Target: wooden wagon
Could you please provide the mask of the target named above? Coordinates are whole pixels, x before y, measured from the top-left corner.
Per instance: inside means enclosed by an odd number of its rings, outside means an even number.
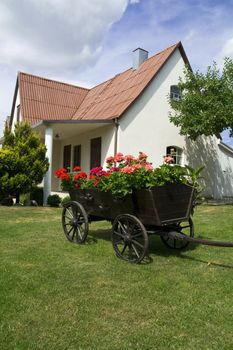
[[[118,257],[133,263],[139,263],[148,253],[148,246],[149,244],[148,235],[153,234],[159,235],[163,243],[170,248],[177,249],[183,249],[191,242],[198,244],[202,244],[214,246],[233,247],[233,242],[225,242],[194,238],[194,226],[191,216],[193,212],[195,189],[189,185],[181,184],[167,184],[162,186],[153,187],[149,189],[134,190],[132,194],[128,195],[123,198],[114,198],[111,193],[103,192],[97,189],[77,189],[69,191],[72,201],[66,204],[63,209],[62,216],[62,223],[64,232],[68,240],[74,243],[84,243],[87,237],[89,229],[89,223],[94,221],[107,220],[112,223],[112,229],[111,238],[113,247],[115,252]]]
[[[66,204],[63,209],[62,218],[62,223],[65,235],[69,241],[76,243],[84,243],[87,237],[89,228],[89,223],[94,221],[107,220],[112,223],[112,232],[111,236],[113,247],[118,257],[128,261],[137,263],[141,261],[148,252],[148,234],[159,234],[164,244],[171,248],[178,249],[186,247],[189,242],[181,237],[194,237],[194,228],[191,216],[193,207],[194,193],[194,188],[190,186],[182,184],[167,184],[167,185],[155,187],[149,189],[135,190],[132,194],[128,195],[123,198],[114,198],[111,193],[103,192],[97,189],[77,189],[69,191],[72,201]],[[172,234],[180,234],[180,237],[173,238]]]

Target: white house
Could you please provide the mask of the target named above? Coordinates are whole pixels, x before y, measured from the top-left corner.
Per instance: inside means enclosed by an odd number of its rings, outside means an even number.
[[[168,97],[178,98],[177,84],[179,77],[183,75],[184,66],[189,64],[187,57],[180,42],[148,58],[148,52],[139,48],[133,51],[133,67],[90,89],[75,86],[24,73],[18,73],[10,119],[11,128],[19,121],[27,121],[31,124],[35,131],[39,132],[46,145],[50,168],[44,179],[44,201],[50,193],[59,191],[59,183],[53,173],[60,167],[72,167],[76,165],[81,165],[81,169],[88,172],[92,167],[103,164],[106,157],[121,152],[125,154],[137,154],[139,150],[147,153],[154,166],[159,166],[163,160],[163,156],[170,153],[171,146],[177,153],[176,162],[182,164],[188,163],[196,167],[205,165],[206,169],[203,174],[206,185],[206,195],[213,198],[233,197],[233,149],[214,137],[210,138],[200,138],[197,142],[192,142],[179,134],[179,129],[170,123]]]

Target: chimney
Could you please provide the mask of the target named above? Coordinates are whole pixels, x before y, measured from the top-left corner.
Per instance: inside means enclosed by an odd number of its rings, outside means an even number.
[[[134,70],[138,68],[139,68],[139,67],[148,57],[148,51],[145,50],[141,48],[138,48],[133,51],[133,68]]]

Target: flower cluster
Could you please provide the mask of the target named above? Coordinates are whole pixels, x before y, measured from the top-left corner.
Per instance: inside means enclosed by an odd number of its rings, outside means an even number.
[[[122,197],[130,193],[135,189],[140,189],[163,185],[167,183],[185,183],[194,184],[194,177],[191,176],[191,170],[195,175],[194,168],[193,170],[189,167],[182,167],[179,165],[172,164],[174,160],[171,156],[164,157],[164,164],[157,168],[153,168],[152,164],[147,161],[148,157],[144,152],[139,152],[137,158],[130,154],[124,155],[118,152],[115,156],[111,156],[106,159],[107,169],[106,171],[101,166],[91,169],[89,176],[78,167],[74,167],[71,172],[64,168],[59,169],[55,173],[57,177],[61,180],[61,186],[63,190],[68,190],[76,188],[86,189],[95,188],[106,192],[110,191],[115,197]]]
[[[108,168],[110,172],[120,171],[124,173],[128,173],[131,174],[138,170],[139,169],[143,168],[147,171],[152,171],[153,169],[152,165],[147,160],[148,156],[144,153],[143,152],[139,152],[139,154],[137,158],[132,155],[125,155],[125,156],[121,153],[117,153],[115,157],[111,156],[106,159],[107,167]]]
[[[80,188],[87,178],[87,174],[84,172],[82,172],[80,167],[79,166],[75,166],[72,172],[68,172],[68,170],[64,168],[62,168],[58,169],[55,173],[56,177],[61,180],[61,186],[63,190],[68,190],[74,188]]]

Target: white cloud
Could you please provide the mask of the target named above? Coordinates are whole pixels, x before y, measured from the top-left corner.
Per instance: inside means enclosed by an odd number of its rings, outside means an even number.
[[[83,71],[87,67],[92,66],[101,55],[103,42],[112,24],[118,21],[126,10],[129,0],[119,0],[115,1],[103,0],[30,0],[11,1],[0,0],[0,67],[1,71],[0,80],[0,137],[2,133],[3,121],[10,112],[17,72],[22,71],[49,77],[64,77],[66,81],[73,80],[78,82],[78,74]]]
[[[219,54],[220,58],[228,57],[233,58],[233,37],[229,39],[228,39],[223,46]]]
[[[82,0],[30,0],[22,0],[19,2],[0,2],[0,23],[1,27],[0,36],[0,63],[6,63],[17,66],[21,69],[27,68],[28,69],[49,69],[54,72],[61,69],[65,70],[74,68],[75,66],[82,67],[94,61],[101,51],[101,46],[106,33],[114,22],[120,19],[126,8],[128,1],[126,0],[111,1],[107,0],[94,0],[90,1]]]

